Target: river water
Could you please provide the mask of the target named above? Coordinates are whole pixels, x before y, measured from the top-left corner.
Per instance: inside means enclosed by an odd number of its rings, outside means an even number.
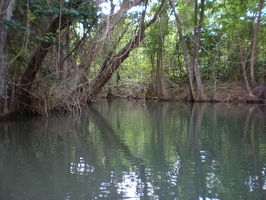
[[[156,102],[128,100],[98,100],[81,113],[59,114],[47,118],[43,117],[25,118],[0,122],[0,199],[7,200],[17,199],[22,200],[53,200],[136,199],[166,200],[179,199],[211,199],[216,200],[221,199],[253,199],[266,199],[266,106],[260,105],[232,104],[188,104],[172,102]]]

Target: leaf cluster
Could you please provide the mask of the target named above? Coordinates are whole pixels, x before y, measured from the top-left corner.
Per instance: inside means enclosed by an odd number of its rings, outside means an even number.
[[[0,27],[3,27],[3,30],[8,31],[16,30],[17,31],[25,31],[25,27],[23,26],[16,20],[10,19],[12,20],[0,20]]]
[[[63,6],[59,4],[58,4],[54,7],[47,8],[41,4],[37,4],[32,6],[34,10],[34,15],[39,16],[37,17],[46,16],[59,16],[61,15],[70,19],[71,22],[78,22],[83,24],[84,25],[92,24],[96,23],[97,19],[97,10],[93,3],[93,1],[86,0],[84,1],[72,1],[66,2]]]

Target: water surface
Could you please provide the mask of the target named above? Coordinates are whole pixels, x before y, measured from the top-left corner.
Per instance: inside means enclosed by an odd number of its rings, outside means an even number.
[[[27,118],[0,122],[0,199],[7,200],[17,199],[24,200],[60,200],[125,199],[219,199],[266,199],[266,106],[260,105],[228,104],[187,104],[172,102],[158,102],[115,100],[111,101],[99,100],[81,113],[74,113],[49,117]]]

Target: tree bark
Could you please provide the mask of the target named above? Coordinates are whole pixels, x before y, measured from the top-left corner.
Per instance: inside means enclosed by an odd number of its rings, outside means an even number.
[[[181,45],[183,53],[186,69],[188,75],[189,83],[189,91],[190,91],[188,95],[188,100],[191,101],[195,100],[196,95],[194,90],[193,81],[193,77],[194,75],[192,66],[189,58],[189,54],[187,46],[184,37],[181,22],[178,15],[177,15],[175,7],[173,0],[169,0],[170,2],[171,7],[172,7],[175,18],[175,21],[177,25],[178,32]]]
[[[152,81],[151,84],[149,84],[146,95],[147,98],[151,98],[155,97],[159,100],[165,99],[164,98],[166,94],[164,86],[164,82],[163,69],[164,68],[163,63],[164,53],[163,49],[164,49],[165,36],[164,31],[168,25],[168,21],[164,20],[164,17],[166,14],[165,10],[163,10],[157,25],[153,26],[154,29],[156,33],[155,40],[152,41],[151,50],[152,48],[150,55],[152,68],[151,73],[151,77]]]
[[[121,64],[129,55],[129,53],[143,41],[144,37],[144,26],[142,31],[141,29],[136,36],[128,42],[126,46],[116,55],[109,59],[104,62],[100,70],[96,76],[92,81],[90,88],[89,100],[90,100],[94,99],[103,87],[109,80],[115,71]]]
[[[53,43],[46,40],[47,38],[44,39],[44,40],[40,42],[39,46],[35,52],[27,68],[22,77],[21,82],[19,101],[19,102],[22,106],[22,107],[30,105],[30,90],[34,80],[38,71],[41,67],[41,64],[50,48],[53,44]],[[66,18],[62,16],[60,20],[60,17],[56,17],[51,23],[45,34],[49,39],[54,39],[57,34],[56,34],[59,29],[63,29],[66,25],[67,20]]]
[[[7,41],[9,33],[3,28],[5,28],[3,23],[1,26],[0,24],[0,114],[7,114],[8,110],[7,101],[8,96],[7,95],[7,81],[8,61],[8,50]],[[12,18],[13,9],[15,2],[15,0],[1,0],[0,3],[0,21],[9,20]]]
[[[162,38],[161,46],[158,52],[157,53],[157,66],[156,70],[155,83],[156,97],[160,100],[164,98],[165,94],[164,88],[163,73],[163,43],[164,38]]]
[[[123,17],[126,12],[132,8],[142,3],[144,1],[142,0],[135,0],[130,2],[128,1],[124,1],[120,7],[120,9],[117,13],[113,14],[113,11],[114,7],[112,3],[111,8],[112,8],[110,16],[106,16],[108,17],[101,19],[104,21],[100,24],[99,25],[99,29],[101,30],[98,34],[97,33],[93,39],[93,43],[89,50],[88,57],[87,55],[83,62],[86,62],[86,68],[90,68],[102,45],[106,40],[105,40],[112,32],[117,24]],[[105,24],[105,26],[102,25]],[[103,26],[102,28],[100,27]]]
[[[259,7],[259,11],[257,19],[257,24],[256,22],[255,27],[254,34],[252,44],[251,58],[250,63],[250,70],[251,84],[254,88],[256,86],[255,71],[255,67],[256,53],[256,49],[257,41],[259,30],[260,25],[261,17],[264,1],[265,0],[260,0]]]
[[[212,100],[214,101],[218,100],[217,97],[217,80],[216,75],[217,77],[216,71],[216,67],[215,67],[218,56],[218,55],[220,51],[221,46],[220,41],[216,44],[218,47],[218,48],[214,57],[212,68],[212,77],[214,82],[213,83],[213,95]]]
[[[92,81],[90,85],[90,91],[89,95],[88,100],[93,100],[112,76],[113,74],[116,70],[127,57],[128,57],[130,52],[135,48],[139,46],[145,37],[144,33],[146,29],[147,28],[155,21],[158,15],[161,11],[161,9],[164,3],[164,0],[163,0],[160,6],[157,10],[153,18],[146,24],[145,25],[144,20],[146,12],[146,7],[142,14],[142,15],[139,28],[137,35],[133,38],[115,55],[109,58],[109,57],[105,60],[100,70],[96,76]]]
[[[197,13],[198,5],[197,0],[195,0],[194,27],[194,36],[193,55],[192,62],[189,58],[189,53],[183,34],[182,26],[179,17],[176,12],[175,7],[173,0],[170,0],[171,7],[172,7],[175,18],[176,23],[177,25],[179,37],[184,57],[184,59],[189,80],[190,93],[188,97],[188,100],[195,101],[206,101],[207,99],[206,95],[205,95],[201,79],[201,76],[199,68],[199,50],[201,31],[203,21],[204,11],[204,0],[202,0],[201,5],[200,20],[198,25],[197,20]],[[196,82],[196,90],[195,92],[194,85],[194,76],[195,74]]]
[[[248,94],[245,100],[248,102],[256,102],[260,100],[255,96],[253,94],[251,90],[249,82],[247,77],[246,68],[246,63],[247,63],[244,59],[241,47],[239,48],[240,50],[240,56],[243,73],[243,76],[245,83]]]
[[[199,50],[200,44],[201,30],[203,22],[204,16],[204,0],[201,0],[201,6],[199,23],[197,22],[198,8],[198,0],[195,0],[194,20],[194,42],[193,47],[194,45],[193,56],[193,68],[196,80],[196,94],[197,94],[194,100],[199,101],[206,101],[207,99],[206,95],[205,95],[202,83],[200,70],[199,69]]]

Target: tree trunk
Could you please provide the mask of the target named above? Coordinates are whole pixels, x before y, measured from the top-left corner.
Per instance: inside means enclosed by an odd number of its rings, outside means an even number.
[[[0,114],[7,114],[8,110],[7,101],[8,98],[7,93],[7,81],[8,61],[8,47],[7,45],[8,33],[4,28],[4,23],[0,28]],[[15,2],[15,0],[1,0],[0,3],[0,20],[2,21],[6,20],[10,20],[12,16],[12,13]]]
[[[162,40],[161,46],[159,50],[159,52],[157,52],[157,65],[155,79],[155,85],[156,97],[159,99],[163,99],[165,95],[163,79],[163,47],[162,49],[163,43],[163,37]]]
[[[214,57],[212,68],[212,77],[214,82],[213,85],[213,95],[212,99],[213,101],[217,101],[218,100],[217,97],[217,80],[216,75],[217,77],[216,68],[217,67],[215,67],[218,56],[218,55],[220,51],[221,46],[220,41],[217,44],[218,48]]]
[[[259,7],[259,13],[257,19],[257,24],[256,22],[255,27],[254,34],[252,44],[251,58],[250,63],[250,70],[251,84],[254,88],[256,86],[255,71],[255,67],[256,53],[256,49],[257,41],[259,30],[260,25],[261,17],[264,1],[265,0],[260,0]]]
[[[193,100],[200,101],[206,101],[207,99],[206,95],[205,95],[202,83],[200,70],[199,69],[199,50],[200,44],[201,30],[203,22],[204,14],[204,0],[201,1],[201,5],[200,18],[199,23],[197,22],[198,8],[198,0],[195,0],[194,20],[194,39],[193,62],[193,68],[196,80],[196,98]]]
[[[195,16],[194,23],[194,43],[193,56],[192,61],[190,61],[189,56],[188,48],[187,47],[183,34],[182,26],[179,18],[176,12],[175,7],[173,0],[169,0],[174,13],[175,19],[177,25],[179,37],[183,53],[187,72],[189,79],[190,93],[188,99],[188,100],[199,101],[206,101],[207,99],[206,95],[205,95],[201,79],[201,76],[199,68],[199,52],[200,38],[201,34],[200,34],[203,21],[204,11],[204,0],[202,0],[201,6],[200,21],[198,25],[197,20],[197,13],[198,5],[197,0],[195,0],[195,13],[194,18]],[[196,92],[194,89],[194,76],[195,74],[196,82]]]
[[[44,36],[48,36],[44,40],[40,42],[39,46],[35,52],[26,70],[23,75],[22,79],[21,80],[21,85],[20,90],[21,88],[19,99],[19,103],[21,103],[22,107],[30,105],[30,90],[34,80],[38,71],[41,67],[41,64],[45,57],[49,49],[53,44],[53,43],[46,40],[47,38],[51,39],[51,40],[55,38],[59,29],[63,29],[66,25],[66,21],[67,21],[65,17],[56,17],[51,23]]]
[[[151,72],[152,81],[148,86],[145,96],[147,97],[145,98],[151,98],[155,96],[155,87],[154,85],[155,81],[154,81],[156,76],[155,63],[155,55],[152,53],[149,54],[150,58],[151,66],[152,67]],[[154,49],[154,42],[152,46],[153,46]]]
[[[243,76],[245,83],[248,94],[245,100],[245,101],[250,102],[256,102],[260,100],[255,96],[253,94],[251,90],[249,82],[247,77],[246,68],[246,64],[247,62],[243,59],[243,55],[241,47],[240,48],[240,56],[243,73]]]
[[[160,6],[155,13],[153,18],[146,24],[144,24],[144,20],[147,6],[145,6],[145,10],[143,11],[140,23],[139,29],[137,35],[133,38],[115,55],[109,58],[109,57],[105,60],[100,70],[96,76],[92,81],[90,85],[90,91],[89,95],[88,100],[93,100],[98,94],[104,86],[110,79],[116,70],[121,64],[129,55],[130,52],[135,48],[139,46],[145,37],[144,31],[155,21],[158,15],[161,11],[162,7],[164,3],[164,0],[163,0]]]
[[[128,56],[131,51],[132,50],[139,45],[144,38],[144,27],[143,27],[134,38],[130,40],[124,48],[116,55],[110,58],[104,62],[99,72],[96,76],[92,81],[90,88],[89,100],[90,100],[94,99],[103,87],[109,80],[115,71]]]
[[[166,26],[165,19],[164,21],[162,17],[157,25],[155,25],[154,30],[159,30],[159,31],[154,38],[156,38],[152,43],[152,50],[150,54],[151,58],[152,69],[151,74],[152,82],[149,86],[148,88],[146,98],[151,98],[155,97],[160,100],[165,98],[165,93],[164,83],[163,68],[163,54],[164,40],[165,36],[163,32]]]
[[[120,7],[120,10],[116,13],[114,15],[112,10],[114,9],[113,4],[112,5],[111,15],[106,18],[100,19],[105,21],[99,25],[100,32],[96,34],[92,41],[94,41],[89,50],[89,52],[83,62],[85,62],[87,68],[90,68],[102,45],[106,40],[105,39],[110,36],[110,35],[119,21],[121,20],[126,12],[135,6],[139,5],[144,1],[142,0],[137,0],[133,1],[124,1]],[[105,24],[105,26],[102,25]]]
[[[173,0],[169,0],[174,13],[175,19],[175,21],[177,25],[179,37],[183,53],[186,69],[188,76],[189,82],[189,86],[190,92],[188,98],[189,101],[193,101],[195,99],[196,95],[194,90],[193,81],[193,75],[194,77],[193,69],[190,62],[188,49],[184,38],[183,33],[181,22],[179,18],[179,17],[176,12],[175,7]]]

